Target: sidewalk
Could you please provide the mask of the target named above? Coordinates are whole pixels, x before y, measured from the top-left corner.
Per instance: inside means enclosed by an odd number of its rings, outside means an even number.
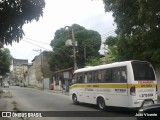
[[[0,112],[1,110],[0,115],[2,116],[1,113],[1,112],[8,111],[15,111],[14,108],[13,101],[12,100],[12,96],[9,91],[5,90],[4,90],[0,88]],[[14,118],[4,117],[0,117],[0,120],[23,120],[20,118],[15,118],[17,117]]]
[[[0,111],[6,111],[7,106],[7,102],[3,99],[2,100],[3,95],[2,97],[3,91],[0,87]]]
[[[66,95],[69,95],[69,92],[67,92],[60,90],[52,90],[39,88],[34,86],[35,87],[31,86],[29,86],[25,88],[33,89],[41,91],[49,92],[54,93]]]
[[[54,93],[66,95],[69,95],[69,92],[67,92],[60,90],[54,90],[44,89],[36,87],[29,87],[31,86],[27,87],[28,88],[37,89],[37,90],[49,92]]]
[[[43,92],[47,92],[51,93],[64,95],[69,96],[69,92],[64,92],[63,90],[63,92],[60,90],[50,90],[47,89],[43,90],[39,90]]]
[[[60,90],[43,90],[46,91],[59,94],[68,95],[69,97],[69,92],[67,92]]]

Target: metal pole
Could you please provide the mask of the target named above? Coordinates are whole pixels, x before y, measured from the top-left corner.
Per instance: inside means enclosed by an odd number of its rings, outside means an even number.
[[[74,70],[78,69],[77,68],[76,53],[76,46],[74,34],[74,30],[71,26],[72,30],[72,36],[73,48],[73,54],[74,66]]]

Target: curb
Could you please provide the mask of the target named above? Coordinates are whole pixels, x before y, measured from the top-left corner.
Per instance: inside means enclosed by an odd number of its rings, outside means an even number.
[[[16,110],[14,110],[15,106],[13,103],[12,94],[9,92],[11,91],[5,90],[2,89],[2,93],[0,94],[1,98],[0,96],[1,105],[0,103],[0,109],[2,112],[5,111],[11,111],[16,112]],[[24,119],[20,118],[14,117],[16,118],[12,117],[0,117],[0,120],[22,120]]]
[[[69,96],[69,92],[62,92],[62,90],[54,90],[44,89],[44,90],[40,88],[36,87],[28,86],[27,88],[35,89],[41,91],[53,93],[65,95]]]
[[[55,93],[65,95],[69,96],[69,92],[63,92],[60,90],[43,90],[48,92]]]

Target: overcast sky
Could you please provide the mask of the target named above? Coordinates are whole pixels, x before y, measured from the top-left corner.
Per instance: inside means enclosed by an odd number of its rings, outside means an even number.
[[[54,35],[55,31],[61,28],[66,26],[70,26],[73,24],[78,24],[86,28],[86,29],[90,29],[98,31],[102,36],[102,40],[103,39],[108,35],[112,34],[114,29],[116,28],[113,21],[112,14],[110,13],[105,13],[104,9],[104,5],[102,1],[103,0],[45,0],[46,2],[46,7],[45,7],[43,16],[38,22],[34,21],[32,23],[24,25],[23,29],[25,34],[24,38],[18,43],[13,43],[12,46],[4,46],[8,48],[9,48],[12,56],[17,59],[28,59],[30,63],[31,61],[35,56],[39,54],[38,52],[32,50],[37,49],[48,50],[52,50],[49,44],[54,37]],[[100,51],[103,52],[103,50]]]

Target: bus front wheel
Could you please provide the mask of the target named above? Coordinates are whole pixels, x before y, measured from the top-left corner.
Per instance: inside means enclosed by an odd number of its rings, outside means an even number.
[[[97,105],[100,110],[105,110],[106,108],[105,102],[104,98],[100,97],[97,99]]]
[[[78,103],[76,94],[73,94],[72,97],[73,103],[77,105],[79,102]]]

